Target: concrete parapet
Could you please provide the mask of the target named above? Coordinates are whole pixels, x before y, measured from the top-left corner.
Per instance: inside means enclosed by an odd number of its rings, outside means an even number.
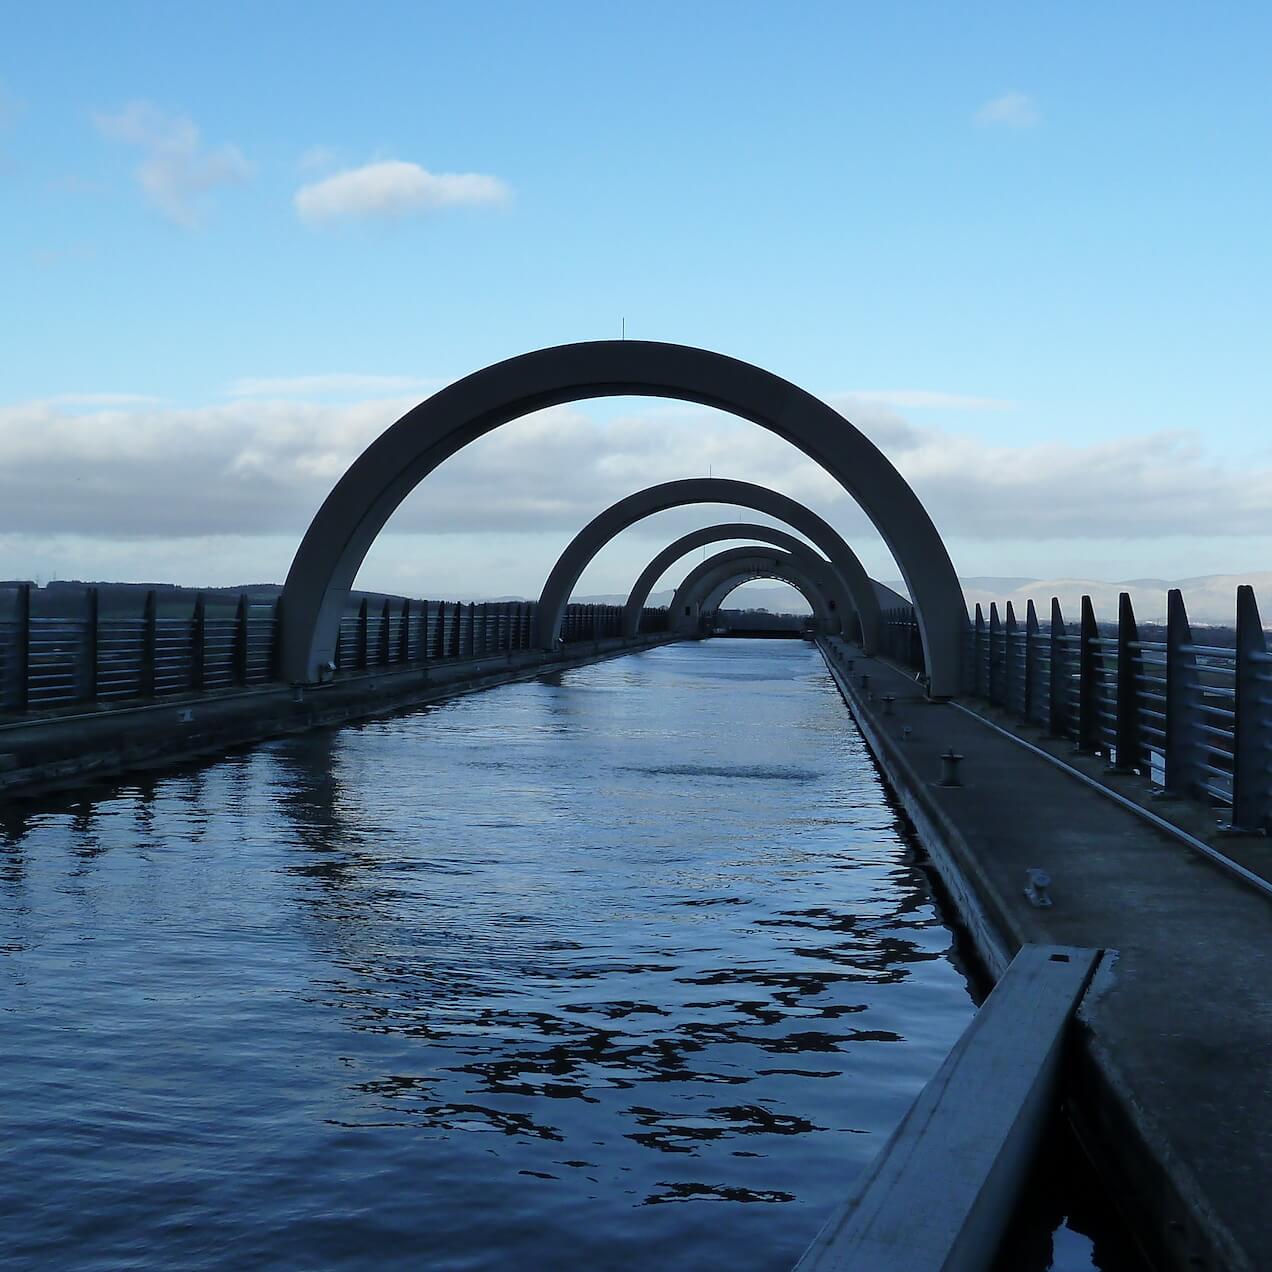
[[[145,705],[111,706],[0,725],[0,800],[78,786],[139,769],[153,769],[277,736],[425,704],[459,694],[655,647],[675,639],[664,632],[644,636],[576,642],[554,652],[520,650],[471,658],[374,669],[362,674],[348,674],[323,685],[298,687],[279,684],[166,699]]]

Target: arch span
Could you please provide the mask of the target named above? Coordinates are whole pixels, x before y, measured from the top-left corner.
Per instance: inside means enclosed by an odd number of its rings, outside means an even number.
[[[623,635],[634,636],[638,633],[641,614],[652,588],[667,569],[688,552],[715,542],[754,539],[793,552],[810,550],[805,542],[777,528],[751,523],[721,523],[688,533],[676,540],[653,558],[636,582],[625,605],[623,620]],[[841,574],[831,561],[824,561],[828,584],[834,587],[827,599],[833,611],[830,621],[831,630],[841,630],[852,603],[852,594]]]
[[[754,483],[721,478],[693,478],[659,484],[625,497],[595,517],[572,540],[554,566],[541,592],[537,614],[537,642],[541,648],[553,648],[570,597],[587,565],[619,533],[654,513],[692,504],[719,503],[750,508],[775,517],[805,535],[831,560],[842,576],[861,619],[866,652],[875,652],[881,618],[875,590],[854,552],[829,523],[796,500]]]
[[[283,592],[282,672],[293,681],[313,681],[334,653],[339,621],[349,589],[372,542],[399,504],[434,468],[470,442],[505,423],[542,408],[589,398],[630,395],[678,399],[715,407],[771,429],[825,468],[862,507],[891,549],[914,601],[933,695],[956,694],[960,681],[960,642],[967,620],[964,598],[947,551],[921,502],[886,457],[855,427],[826,404],[786,380],[745,362],[689,346],[641,341],[597,341],[540,350],[489,366],[443,389],[402,416],[361,454],[324,501],[297,550]]]
[[[674,597],[671,618],[673,630],[688,631],[696,629],[703,614],[712,609],[710,601],[717,601],[742,583],[759,578],[778,578],[796,588],[807,600],[821,629],[826,631],[833,620],[826,590],[826,581],[814,557],[801,557],[795,553],[738,548],[721,552],[694,567],[682,582]]]

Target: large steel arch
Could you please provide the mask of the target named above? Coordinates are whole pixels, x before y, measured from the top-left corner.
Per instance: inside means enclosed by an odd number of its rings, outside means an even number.
[[[806,542],[773,527],[750,523],[720,523],[693,531],[676,540],[653,558],[636,582],[625,605],[623,620],[623,634],[630,637],[638,634],[641,615],[650,591],[667,569],[688,552],[719,541],[755,539],[792,552],[809,552]],[[839,572],[830,561],[821,561],[826,571],[826,583],[834,589],[826,598],[832,609],[831,629],[840,630],[851,607],[851,593]]]
[[[295,681],[313,681],[334,654],[340,619],[349,589],[368,550],[395,508],[434,468],[470,442],[505,423],[539,409],[588,398],[631,395],[687,400],[720,409],[769,428],[823,466],[857,501],[888,544],[914,600],[933,695],[950,695],[959,690],[961,637],[967,623],[965,601],[949,556],[926,510],[897,470],[863,434],[826,404],[782,378],[741,361],[701,349],[655,342],[597,341],[539,350],[487,367],[443,389],[402,416],[361,454],[324,501],[297,550],[283,592],[282,674]]]
[[[750,508],[779,519],[809,538],[835,565],[843,577],[861,619],[867,652],[875,652],[881,619],[875,590],[854,552],[830,524],[796,500],[754,483],[720,478],[692,478],[655,485],[620,500],[594,518],[572,540],[554,566],[541,592],[537,613],[537,643],[543,648],[554,648],[567,603],[588,563],[618,534],[651,514],[672,508],[703,503],[720,503]]]
[[[690,630],[697,627],[701,614],[707,611],[709,599],[722,597],[742,583],[759,578],[776,578],[789,583],[805,596],[823,630],[827,630],[833,622],[824,580],[814,562],[781,551],[765,552],[742,548],[719,553],[690,570],[675,593],[669,618],[672,630]]]

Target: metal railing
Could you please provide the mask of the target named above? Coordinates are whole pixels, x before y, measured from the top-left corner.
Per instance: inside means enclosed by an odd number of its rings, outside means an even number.
[[[1079,752],[1105,757],[1114,771],[1143,775],[1164,791],[1230,810],[1231,828],[1246,831],[1272,831],[1272,660],[1252,587],[1237,588],[1235,645],[1195,642],[1180,591],[1170,591],[1164,639],[1142,639],[1129,594],[1120,594],[1117,624],[1100,627],[1089,596],[1083,598],[1076,632],[1066,624],[1058,599],[1052,598],[1048,625],[1041,626],[1033,602],[1028,602],[1023,626],[1009,601],[1002,617],[993,603],[987,620],[979,604],[965,641],[964,682],[969,693],[1045,730],[1050,736],[1070,739]],[[921,667],[921,659],[894,656],[900,662]]]
[[[282,617],[277,598],[194,594],[154,590],[141,594],[141,608],[104,613],[99,589],[41,591],[26,583],[0,589],[0,715],[22,715],[83,705],[116,703],[254,686],[277,680]],[[470,603],[364,597],[353,601],[341,620],[335,661],[338,674],[511,652],[532,647],[536,605],[528,602]],[[621,636],[623,607],[573,604],[566,607],[561,636],[565,644]],[[650,608],[642,611],[642,634],[667,630],[667,610]]]

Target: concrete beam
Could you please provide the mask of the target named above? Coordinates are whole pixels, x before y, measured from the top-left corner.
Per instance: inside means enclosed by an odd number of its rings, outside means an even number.
[[[927,1084],[884,1149],[858,1181],[848,1202],[832,1217],[797,1264],[795,1272],[984,1272],[993,1262],[1058,1095],[1059,1068],[1067,1026],[1094,972],[1100,951],[1085,948],[1035,945],[1022,948],[932,1080]]]

